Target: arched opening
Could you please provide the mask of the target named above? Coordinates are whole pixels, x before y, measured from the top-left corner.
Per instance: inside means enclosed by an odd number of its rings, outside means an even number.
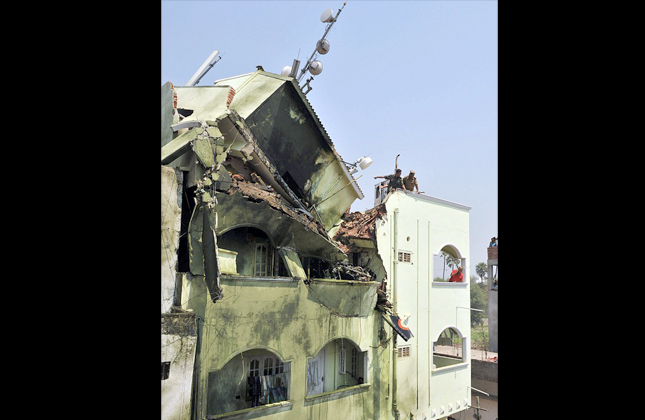
[[[344,338],[340,338],[329,341],[313,358],[308,359],[307,374],[307,396],[320,394],[324,392],[339,390],[367,382],[367,352],[362,352],[358,346],[351,340]]]
[[[452,277],[453,282],[461,282],[465,283],[469,281],[466,277],[466,258],[463,258],[461,253],[454,245],[446,244],[441,248],[437,254],[433,254],[433,282],[450,282]],[[459,268],[462,268],[461,275],[459,277]]]
[[[444,329],[433,343],[433,354],[432,369],[433,371],[438,369],[466,362],[467,360],[467,351],[468,347],[466,338],[462,336],[461,332],[454,327],[449,327]]]
[[[258,277],[277,276],[287,276],[289,275],[280,254],[276,252],[271,239],[264,231],[256,227],[249,226],[245,226],[229,230],[221,234],[218,238],[218,247],[236,253],[236,270],[239,275]]]
[[[277,354],[266,349],[257,348],[239,353],[229,360],[220,370],[209,373],[208,386],[208,415],[222,414],[249,408],[258,407],[277,402],[288,400],[290,395],[290,362],[285,362]]]

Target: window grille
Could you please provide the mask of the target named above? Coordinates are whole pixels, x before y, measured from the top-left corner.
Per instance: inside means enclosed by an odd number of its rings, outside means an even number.
[[[404,347],[398,347],[397,352],[398,350],[398,356],[399,358],[404,357],[409,357],[410,355],[409,351],[410,349],[409,345]]]

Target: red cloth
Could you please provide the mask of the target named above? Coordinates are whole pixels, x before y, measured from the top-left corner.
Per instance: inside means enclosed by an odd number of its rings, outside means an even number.
[[[463,273],[458,272],[458,270],[453,270],[451,273],[451,278],[450,276],[449,282],[463,282]]]

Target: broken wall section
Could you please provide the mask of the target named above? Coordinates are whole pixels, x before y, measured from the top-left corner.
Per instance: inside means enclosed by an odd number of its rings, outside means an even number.
[[[376,235],[377,224],[382,223],[388,216],[384,205],[380,205],[362,212],[346,212],[342,217],[342,222],[333,234],[334,240],[341,244],[341,249],[349,256],[349,262],[364,269],[372,274],[372,281],[379,282],[377,306],[391,307],[390,303],[387,299],[387,272],[385,268],[377,246]]]

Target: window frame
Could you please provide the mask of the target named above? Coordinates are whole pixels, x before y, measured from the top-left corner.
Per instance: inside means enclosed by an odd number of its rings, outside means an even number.
[[[320,358],[320,354],[323,353],[322,359],[337,364],[334,370],[336,372],[331,386],[337,388],[331,390],[325,391],[325,383],[322,387],[322,392],[315,394],[309,394],[309,383],[308,370],[305,374],[305,382],[306,388],[305,397],[305,401],[316,401],[324,397],[333,396],[333,398],[338,398],[368,389],[371,385],[369,382],[370,378],[369,355],[368,351],[361,351],[360,347],[351,340],[341,338],[337,338],[327,343],[312,357],[307,358],[308,367],[312,361]],[[341,379],[342,375],[348,375],[359,383],[351,385],[344,385],[345,380]],[[341,372],[341,357],[344,357],[345,362],[345,370]],[[327,360],[329,348],[337,353]],[[351,358],[355,356],[355,370],[353,370]],[[327,367],[325,362],[321,368],[325,371]],[[323,381],[329,385],[326,381],[330,380],[326,376]],[[359,376],[361,369],[358,368],[362,365],[362,375],[363,376]],[[350,360],[346,360],[349,352]],[[351,350],[347,353],[347,347]],[[341,381],[341,383],[337,385],[337,381]],[[352,349],[356,352],[354,356]],[[348,341],[351,345],[347,345]],[[334,346],[330,346],[333,342]]]
[[[470,341],[468,337],[463,335],[455,326],[447,326],[439,334],[436,341],[432,341],[432,360],[430,364],[430,370],[431,374],[440,373],[466,367],[469,363],[468,361],[469,355]],[[445,366],[436,367],[434,361],[435,354],[438,350],[435,350],[436,346],[444,332],[450,329],[454,330],[457,334],[457,336],[461,341],[461,357],[448,355],[437,354],[435,355],[443,358],[452,359],[454,358],[455,362]],[[457,361],[459,357],[460,361]]]

